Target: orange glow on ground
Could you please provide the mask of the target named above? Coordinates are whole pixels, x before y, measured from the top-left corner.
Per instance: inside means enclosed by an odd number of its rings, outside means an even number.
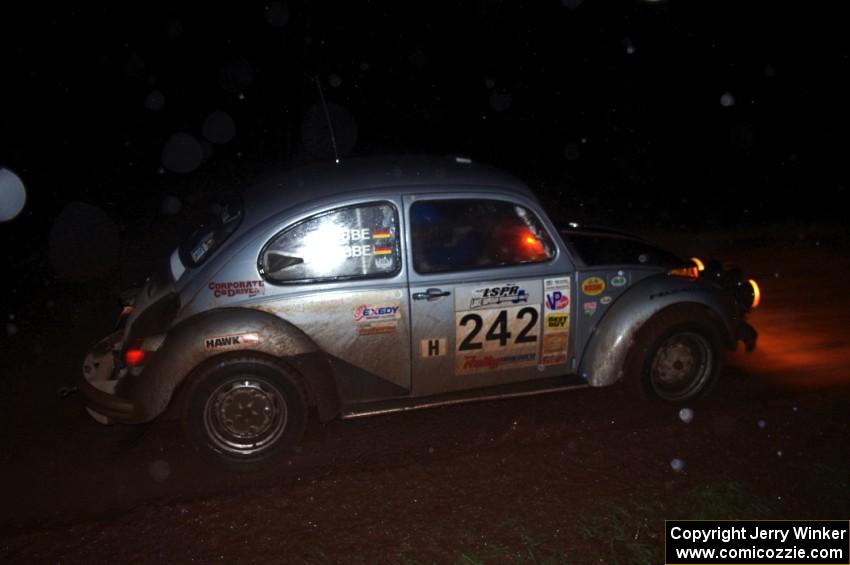
[[[816,389],[850,384],[850,339],[846,328],[850,327],[850,316],[845,312],[830,312],[825,308],[808,308],[791,302],[778,306],[771,300],[758,311],[750,315],[749,320],[759,333],[756,350],[749,354],[741,352],[728,357],[729,364],[755,376],[761,376],[794,389]]]

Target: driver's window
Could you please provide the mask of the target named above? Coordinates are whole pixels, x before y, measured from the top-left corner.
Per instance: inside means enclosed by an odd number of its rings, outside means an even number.
[[[410,221],[414,268],[419,273],[436,273],[483,269],[548,261],[554,257],[555,248],[550,237],[534,214],[523,206],[500,200],[481,200],[451,199],[447,200],[427,200],[415,202],[410,209]]]
[[[337,209],[317,215],[293,225],[274,237],[262,252],[260,266],[263,276],[274,282],[309,282],[359,278],[392,276],[400,270],[397,215],[394,207],[388,203],[370,203]]]

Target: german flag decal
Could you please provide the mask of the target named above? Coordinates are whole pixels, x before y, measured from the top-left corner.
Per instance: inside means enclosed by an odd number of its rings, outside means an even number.
[[[393,250],[392,246],[388,245],[374,245],[373,255],[387,255],[392,254]]]
[[[391,237],[391,233],[389,229],[383,228],[379,228],[381,229],[376,229],[372,231],[372,239],[385,239]]]

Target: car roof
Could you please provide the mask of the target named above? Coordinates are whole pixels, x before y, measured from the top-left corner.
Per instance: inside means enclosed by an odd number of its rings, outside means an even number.
[[[251,224],[255,224],[276,213],[313,201],[335,196],[340,196],[366,190],[374,190],[377,196],[382,193],[408,193],[423,187],[450,187],[460,190],[465,189],[488,188],[519,195],[536,200],[535,196],[524,182],[499,169],[457,157],[404,156],[377,157],[344,159],[339,163],[325,163],[308,165],[286,171],[269,173],[243,194],[245,209],[245,219]]]

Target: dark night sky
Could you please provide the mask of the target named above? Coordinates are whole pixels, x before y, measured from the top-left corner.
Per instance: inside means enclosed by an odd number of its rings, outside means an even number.
[[[4,236],[45,229],[65,203],[79,199],[103,207],[116,218],[160,213],[162,194],[201,194],[228,185],[240,186],[267,165],[329,158],[313,75],[318,76],[331,107],[340,145],[352,155],[394,152],[460,154],[504,167],[530,181],[549,205],[568,216],[615,224],[702,227],[722,223],[842,219],[841,201],[848,182],[848,35],[839,4],[661,1],[548,0],[536,2],[477,2],[461,7],[425,3],[241,3],[237,6],[114,3],[98,7],[41,6],[0,8],[3,84],[0,117],[0,164],[18,173],[28,188],[30,201],[24,215],[0,227]],[[189,173],[163,170],[163,147],[177,131],[203,140],[203,122],[213,111],[224,111],[235,123],[235,138],[223,144],[206,144],[207,158]]]

